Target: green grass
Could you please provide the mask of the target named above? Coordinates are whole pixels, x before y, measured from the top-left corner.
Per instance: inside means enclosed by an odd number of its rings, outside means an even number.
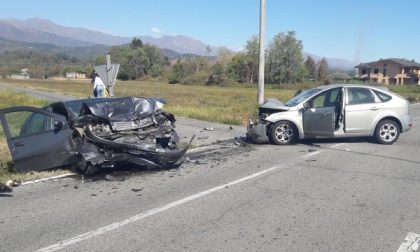
[[[410,102],[419,102],[420,100],[420,86],[416,85],[406,85],[404,86],[388,86],[391,91],[396,93],[402,96],[407,98]]]

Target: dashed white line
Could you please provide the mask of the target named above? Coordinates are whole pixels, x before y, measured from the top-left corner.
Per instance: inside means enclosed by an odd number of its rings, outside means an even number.
[[[405,238],[403,243],[400,246],[397,251],[398,252],[410,252],[419,251],[420,243],[420,235],[412,232],[410,232]]]
[[[60,250],[70,246],[81,242],[98,236],[116,229],[120,228],[129,224],[143,219],[165,211],[180,205],[184,204],[215,192],[228,187],[247,181],[265,174],[281,168],[283,166],[275,166],[262,171],[261,171],[239,179],[207,190],[198,193],[176,201],[170,203],[161,207],[158,207],[142,213],[133,216],[120,222],[116,222],[106,226],[97,229],[54,244],[40,249],[35,252],[47,252]]]

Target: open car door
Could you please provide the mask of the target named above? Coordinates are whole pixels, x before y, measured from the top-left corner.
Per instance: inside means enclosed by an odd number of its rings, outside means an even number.
[[[305,137],[334,137],[334,133],[336,126],[337,122],[336,122],[340,106],[342,103],[342,88],[336,88],[325,91],[316,96],[307,102],[305,107],[303,111],[303,124]]]
[[[66,120],[63,116],[40,109],[31,107],[15,107],[0,110],[0,118],[10,151],[17,171],[23,172],[28,171],[38,171],[66,165],[71,162],[75,147],[71,137],[72,135]]]

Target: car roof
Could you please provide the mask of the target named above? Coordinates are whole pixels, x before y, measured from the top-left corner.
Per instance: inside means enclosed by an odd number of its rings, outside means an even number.
[[[334,88],[347,87],[356,87],[365,88],[372,88],[385,91],[389,91],[389,89],[387,87],[381,86],[368,85],[360,84],[328,84],[330,85],[316,86],[318,87],[314,87],[318,89],[325,90]]]

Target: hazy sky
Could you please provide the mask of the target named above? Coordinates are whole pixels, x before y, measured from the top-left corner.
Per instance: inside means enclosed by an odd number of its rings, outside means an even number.
[[[65,26],[89,28],[121,36],[151,35],[157,37],[164,35],[186,35],[200,40],[208,44],[236,49],[241,48],[249,37],[258,33],[259,11],[259,0],[114,0],[73,0],[69,1],[59,0],[15,0],[1,2],[0,18],[12,18],[25,19],[33,17],[45,18]],[[267,0],[266,40],[270,40],[276,33],[292,30],[296,31],[298,39],[303,41],[304,51],[320,56],[335,58],[342,58],[355,61],[367,61],[390,57],[403,57],[420,61],[420,18],[420,1],[413,0],[290,0]]]

